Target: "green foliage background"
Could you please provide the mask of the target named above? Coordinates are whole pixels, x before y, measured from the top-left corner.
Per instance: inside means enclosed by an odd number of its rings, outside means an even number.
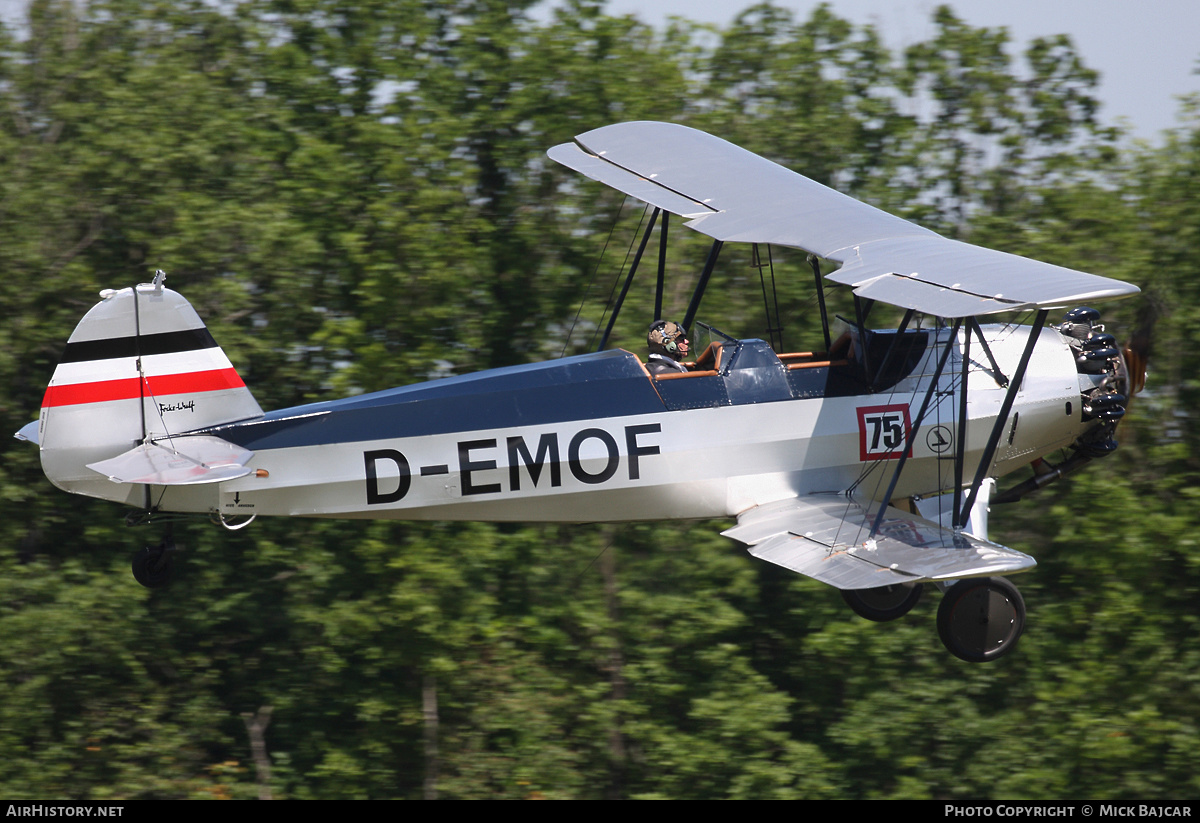
[[[955,237],[1138,283],[1143,297],[1104,309],[1110,328],[1124,336],[1157,320],[1151,383],[1121,427],[1122,450],[1062,485],[994,517],[1002,540],[1039,557],[1040,568],[1021,579],[1030,625],[1017,653],[991,666],[970,666],[945,654],[933,629],[935,597],[906,619],[878,626],[849,614],[834,590],[749,559],[718,524],[580,526],[263,521],[235,534],[197,523],[176,538],[185,545],[182,579],[165,591],[138,588],[128,574],[128,556],[158,535],[126,527],[112,504],[68,498],[41,477],[36,450],[7,439],[0,459],[0,796],[102,800],[119,798],[1194,798],[1200,794],[1200,549],[1197,548],[1197,338],[1200,335],[1200,108],[1182,104],[1180,126],[1153,146],[1133,144],[1098,120],[1095,76],[1065,37],[1012,45],[1003,30],[972,29],[945,7],[935,11],[936,36],[890,54],[871,27],[857,27],[821,6],[807,20],[766,4],[749,8],[727,30],[677,20],[660,29],[606,14],[600,0],[571,0],[548,18],[532,18],[530,0],[33,0],[25,24],[0,33],[0,414],[11,432],[33,419],[62,345],[97,291],[168,273],[189,297],[266,409],[587,349],[639,211],[603,187],[573,177],[544,158],[546,148],[599,125],[630,119],[674,120],[710,131],[866,200]],[[701,317],[744,336],[767,336],[746,252],[730,249]],[[807,268],[780,251],[781,305],[792,345],[812,342],[818,333]],[[681,315],[706,249],[677,231],[668,312]],[[640,348],[640,321],[618,328],[612,344]],[[634,296],[624,317],[649,316],[651,294]]]

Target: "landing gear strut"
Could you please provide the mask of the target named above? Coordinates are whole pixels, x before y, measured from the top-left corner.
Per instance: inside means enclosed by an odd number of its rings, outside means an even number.
[[[1016,586],[1003,577],[962,579],[947,590],[940,605],[937,620],[939,635],[944,645],[952,654],[967,662],[989,662],[1004,656],[1012,650],[1022,632],[1025,620],[1025,604]]]
[[[147,588],[159,588],[165,586],[170,581],[172,568],[171,560],[172,554],[177,548],[171,537],[167,537],[155,547],[148,546],[134,553],[131,565],[133,576],[138,583]]]

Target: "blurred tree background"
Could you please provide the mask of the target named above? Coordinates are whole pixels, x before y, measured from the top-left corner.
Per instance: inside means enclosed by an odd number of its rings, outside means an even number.
[[[724,30],[676,20],[659,29],[606,13],[601,0],[570,0],[537,17],[532,0],[89,0],[32,0],[22,25],[0,31],[0,410],[10,432],[32,420],[67,336],[100,289],[145,281],[159,267],[194,304],[266,409],[589,349],[642,210],[545,159],[545,149],[593,127],[629,119],[672,120],[708,130],[821,181],[955,237],[1138,283],[1142,297],[1103,307],[1109,327],[1123,337],[1156,321],[1150,386],[1122,425],[1118,454],[993,519],[998,539],[1038,556],[1040,568],[1020,579],[1031,621],[1016,655],[978,667],[950,658],[932,631],[936,597],[892,625],[853,617],[834,590],[751,559],[713,523],[582,526],[263,521],[235,534],[199,522],[178,532],[184,568],[172,587],[145,591],[129,577],[129,555],[159,534],[124,527],[120,509],[56,492],[41,475],[36,448],[5,439],[0,464],[0,795],[43,799],[194,798],[1194,798],[1200,793],[1199,488],[1200,430],[1190,412],[1200,400],[1200,103],[1192,100],[1160,145],[1136,145],[1099,121],[1095,76],[1065,37],[1012,45],[1004,30],[974,29],[940,7],[933,38],[894,55],[879,35],[820,6],[807,20],[768,4],[749,8]],[[767,336],[748,250],[728,249],[700,317],[742,336]],[[775,249],[786,338],[791,347],[817,339],[811,278],[802,255]],[[676,230],[667,314],[682,314],[708,245]],[[612,343],[640,351],[653,297],[648,286],[632,297]]]

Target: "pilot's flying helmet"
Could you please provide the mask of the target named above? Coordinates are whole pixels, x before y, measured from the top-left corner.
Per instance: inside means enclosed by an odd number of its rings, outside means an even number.
[[[647,338],[650,353],[657,353],[677,360],[681,354],[679,347],[680,342],[687,339],[686,331],[678,324],[670,321],[656,320],[650,326]]]

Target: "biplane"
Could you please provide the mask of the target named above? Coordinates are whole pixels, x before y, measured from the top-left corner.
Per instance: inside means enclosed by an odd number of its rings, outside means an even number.
[[[1033,568],[1033,557],[987,540],[988,506],[1017,498],[1116,448],[1113,433],[1139,377],[1089,304],[1138,292],[1131,284],[958,242],[864,204],[707,133],[665,122],[630,122],[599,128],[551,149],[548,157],[653,208],[637,259],[658,224],[663,245],[671,214],[713,243],[681,324],[712,339],[684,374],[652,375],[637,353],[616,349],[476,373],[265,413],[188,302],[162,281],[104,292],[70,337],[43,399],[40,417],[16,435],[38,443],[46,477],[62,490],[126,504],[138,518],[178,512],[206,515],[231,529],[260,515],[341,518],[595,522],[737,518],[724,534],[746,545],[751,555],[831,585],[864,617],[883,622],[906,614],[929,583],[944,591],[937,619],[940,639],[965,661],[991,661],[1011,651],[1024,626],[1025,604],[1007,576]],[[786,246],[809,253],[826,350],[791,352],[705,326],[696,317],[716,260],[729,242]],[[137,553],[133,574],[145,586],[166,582],[172,545],[166,541]],[[824,308],[825,281],[851,289],[856,315],[836,338]],[[897,328],[871,329],[867,317],[878,302],[904,311]],[[995,479],[1021,469],[1031,475],[1010,490],[995,493]],[[655,315],[663,314],[663,257],[661,253]],[[1050,312],[1070,307],[1058,326],[1048,323]],[[1057,466],[1043,458],[1062,451]]]

